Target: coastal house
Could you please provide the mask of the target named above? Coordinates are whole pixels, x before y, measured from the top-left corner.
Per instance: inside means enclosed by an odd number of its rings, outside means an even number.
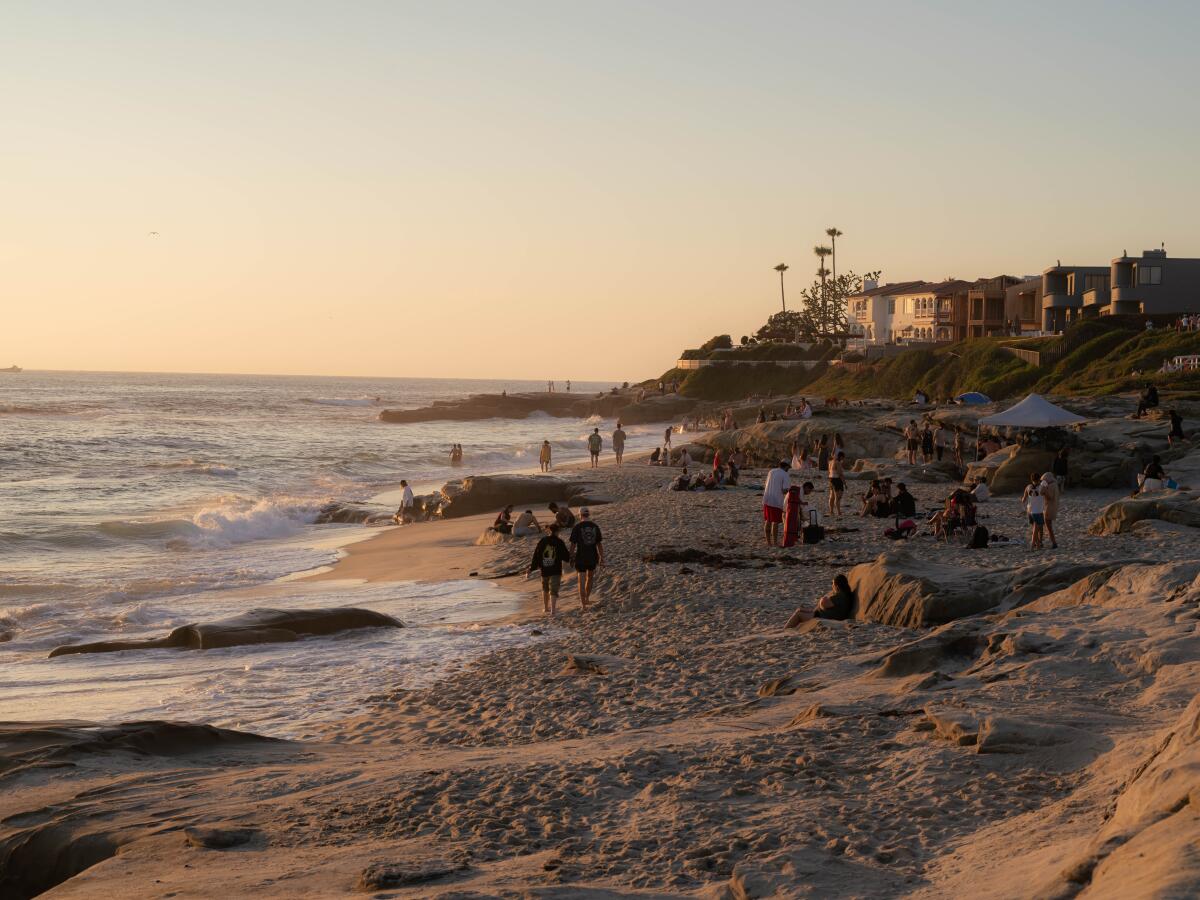
[[[880,286],[867,280],[863,291],[847,299],[847,313],[851,332],[854,336],[852,343],[859,346],[865,346],[891,343],[894,339],[893,318],[896,313],[898,296],[921,286],[925,282],[915,281],[888,284]]]
[[[1006,317],[1007,289],[1021,282],[1021,279],[1006,275],[980,279],[971,286],[968,292],[968,337],[979,337],[1004,334],[1008,329],[1008,321]]]
[[[1100,309],[1109,305],[1110,268],[1105,266],[1078,266],[1057,264],[1045,269],[1042,276],[1042,328],[1049,332],[1061,331],[1081,317],[1098,315]]]
[[[1121,256],[1111,260],[1110,275],[1111,290],[1107,302],[1098,297],[1093,304],[1087,304],[1085,308],[1095,308],[1099,315],[1143,314],[1154,315],[1200,312],[1200,259],[1168,258],[1165,249],[1144,251],[1140,257]]]
[[[957,279],[949,279],[936,283],[920,283],[898,294],[891,327],[897,341],[909,343],[951,342],[965,338],[967,323],[967,299],[971,284]]]
[[[1043,290],[1044,276],[1030,276],[1009,287],[1006,291],[1006,318],[1015,325],[1019,333],[1038,332],[1043,328]]]

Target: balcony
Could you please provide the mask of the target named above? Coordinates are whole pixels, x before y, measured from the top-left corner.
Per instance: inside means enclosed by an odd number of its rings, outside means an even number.
[[[1046,293],[1043,298],[1043,309],[1057,309],[1076,308],[1082,305],[1079,298],[1065,293]]]

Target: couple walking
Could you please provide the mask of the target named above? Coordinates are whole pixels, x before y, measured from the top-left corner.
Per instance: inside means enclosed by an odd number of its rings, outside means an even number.
[[[596,569],[605,562],[600,527],[590,520],[590,510],[586,506],[580,510],[580,519],[569,535],[570,548],[558,536],[561,529],[557,523],[548,526],[546,535],[536,545],[528,572],[540,571],[544,612],[552,617],[556,614],[564,563],[570,562],[576,571],[581,608],[588,610]]]

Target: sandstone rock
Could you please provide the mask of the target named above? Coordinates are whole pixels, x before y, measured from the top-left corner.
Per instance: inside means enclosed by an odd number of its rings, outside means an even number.
[[[356,886],[358,890],[366,892],[398,888],[422,884],[465,871],[468,867],[462,863],[438,860],[413,863],[374,863],[366,867],[360,875]]]
[[[403,624],[392,617],[367,609],[347,607],[343,608],[283,610],[267,609],[251,610],[240,616],[208,624],[190,624],[174,629],[166,638],[136,641],[114,641],[61,646],[51,650],[50,657],[69,654],[113,652],[128,650],[166,648],[201,650],[241,645],[295,641],[310,635],[326,635],[345,630],[373,627],[401,628]]]
[[[191,846],[207,849],[226,849],[247,844],[253,841],[260,836],[261,832],[254,828],[238,827],[189,827],[184,830],[185,842]]]
[[[986,623],[982,619],[949,623],[926,635],[904,644],[868,661],[879,664],[869,675],[874,678],[900,678],[920,673],[943,672],[948,669],[964,668],[978,658],[988,644],[984,634]]]
[[[1200,598],[1200,560],[1190,560],[1181,562],[1156,564],[1134,561],[1129,563],[1105,566],[1066,588],[1045,595],[1030,603],[1026,609],[1035,612],[1085,605],[1113,608],[1134,608]]]
[[[1163,490],[1119,500],[1106,507],[1088,529],[1090,534],[1097,535],[1110,535],[1130,531],[1136,523],[1146,519],[1155,519],[1193,528],[1200,528],[1200,495],[1185,491]]]
[[[589,483],[553,475],[492,475],[488,476],[470,476],[461,480],[449,482],[442,488],[441,517],[453,518],[497,511],[508,505],[530,505],[564,500],[574,506],[594,502],[588,495]]]

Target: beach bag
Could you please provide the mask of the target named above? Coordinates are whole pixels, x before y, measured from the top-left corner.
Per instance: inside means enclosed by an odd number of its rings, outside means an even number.
[[[885,537],[891,540],[902,540],[908,538],[916,528],[915,522],[910,519],[901,520],[897,519],[895,526],[885,529],[883,533]]]
[[[976,525],[968,533],[968,537],[965,546],[966,549],[983,549],[988,547],[989,541],[989,535],[987,527],[982,525]]]

